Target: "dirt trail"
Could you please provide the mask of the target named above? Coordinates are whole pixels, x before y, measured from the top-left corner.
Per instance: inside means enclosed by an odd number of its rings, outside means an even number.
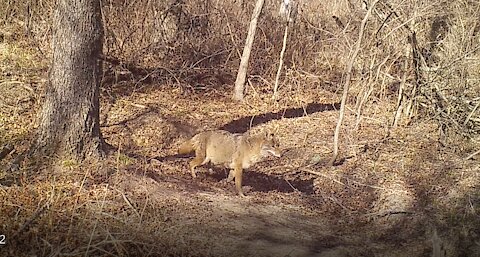
[[[318,196],[304,194],[300,192],[287,193],[269,192],[249,192],[248,197],[244,198],[235,195],[233,185],[226,185],[213,179],[210,174],[203,173],[197,180],[189,179],[188,174],[172,175],[167,179],[161,177],[151,178],[137,175],[119,176],[126,180],[121,183],[115,182],[128,194],[140,194],[131,188],[141,188],[148,196],[152,205],[162,206],[168,200],[175,199],[176,207],[165,215],[175,219],[171,226],[179,227],[177,237],[187,241],[206,240],[210,242],[202,251],[218,256],[294,256],[298,257],[317,256],[370,256],[374,253],[381,256],[423,256],[418,254],[426,249],[423,241],[408,242],[402,251],[396,252],[392,249],[394,242],[387,241],[375,243],[375,224],[355,228],[355,219],[341,215],[332,218],[330,213],[309,204],[315,200],[319,201]],[[398,219],[394,222],[405,222],[405,219]],[[377,222],[386,222],[380,218]]]
[[[194,195],[171,191],[167,195],[156,194],[157,200],[161,203],[163,197],[174,198],[186,205],[194,207],[191,211],[195,213],[195,217],[185,222],[191,222],[191,226],[197,226],[210,232],[212,237],[217,238],[217,244],[208,250],[220,255],[230,252],[237,256],[318,256],[322,249],[327,248],[332,242],[321,242],[323,238],[331,237],[331,232],[328,227],[328,221],[321,216],[296,205],[281,203],[272,203],[258,202],[259,196],[251,196],[244,198],[233,195],[224,195],[213,192],[199,192]],[[149,190],[152,192],[165,191],[161,189]]]
[[[222,196],[217,194],[203,194],[199,195],[215,207],[215,215],[224,218],[224,222],[219,223],[217,229],[232,232],[237,231],[238,236],[225,235],[231,242],[234,252],[243,252],[247,255],[264,256],[284,256],[288,253],[291,256],[311,256],[315,254],[316,241],[317,237],[328,235],[328,230],[324,221],[319,217],[308,216],[304,214],[302,209],[297,206],[289,205],[263,204],[254,203],[249,199],[241,199],[237,197]]]

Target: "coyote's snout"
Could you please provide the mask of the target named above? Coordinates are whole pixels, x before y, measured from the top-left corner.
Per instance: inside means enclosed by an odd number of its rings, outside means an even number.
[[[273,134],[250,135],[248,132],[243,134],[232,134],[226,131],[220,130],[203,132],[196,135],[192,138],[181,145],[178,152],[184,154],[195,152],[195,157],[190,163],[190,170],[193,177],[196,177],[195,168],[210,162],[216,165],[221,165],[231,169],[227,181],[231,181],[234,177],[238,194],[244,196],[242,189],[242,176],[243,170],[260,161],[267,156],[272,155],[277,157],[281,156],[278,143]]]

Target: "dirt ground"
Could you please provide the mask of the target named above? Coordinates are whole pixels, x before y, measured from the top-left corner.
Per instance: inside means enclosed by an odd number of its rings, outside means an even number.
[[[190,210],[174,215],[189,219],[183,222],[199,228],[188,235],[210,237],[215,241],[205,249],[217,256],[231,255],[244,256],[430,256],[432,249],[432,231],[441,227],[437,216],[444,216],[443,208],[469,194],[475,194],[475,186],[478,182],[478,163],[464,162],[440,145],[435,126],[424,122],[387,132],[385,125],[391,117],[386,117],[388,106],[383,105],[365,115],[355,130],[356,117],[352,112],[348,113],[341,139],[343,156],[341,164],[330,168],[327,163],[331,155],[333,130],[338,115],[337,106],[326,101],[312,102],[294,107],[296,103],[265,104],[255,99],[243,106],[230,102],[229,91],[193,93],[175,88],[163,88],[138,94],[126,105],[142,114],[122,118],[127,122],[110,121],[121,126],[104,126],[104,133],[112,145],[125,145],[125,152],[134,153],[133,162],[143,159],[147,167],[140,171],[132,164],[109,179],[125,194],[142,195],[138,190],[161,205],[164,200],[173,198]],[[244,185],[248,190],[246,199],[236,196],[233,185],[225,185],[226,171],[213,167],[201,169],[198,179],[192,179],[187,171],[188,159],[175,157],[177,145],[196,131],[223,128],[233,132],[242,132],[248,129],[275,131],[284,152],[280,159],[269,159],[246,172]],[[445,250],[452,256],[457,256],[460,247],[453,228],[442,228]],[[157,99],[173,98],[175,103],[170,108]],[[125,111],[125,104],[120,108],[113,105],[108,115]],[[309,93],[315,99],[328,99],[332,95]],[[139,147],[128,152],[127,147]],[[126,138],[134,143],[123,143]],[[106,124],[111,124],[108,116]]]
[[[1,173],[0,234],[5,235],[8,244],[0,246],[7,256],[323,256],[431,256],[433,235],[435,230],[447,256],[480,256],[479,220],[478,216],[480,175],[478,157],[465,159],[475,147],[462,142],[445,146],[433,121],[419,119],[391,129],[393,106],[386,102],[371,103],[360,116],[355,114],[353,102],[349,103],[340,139],[340,163],[332,167],[328,166],[338,112],[338,95],[313,85],[281,88],[278,102],[273,100],[267,86],[251,85],[245,104],[230,101],[231,87],[200,83],[196,86],[118,83],[113,86],[103,86],[101,98],[101,129],[106,142],[112,147],[105,160],[81,165],[70,160],[61,160],[52,167],[30,165],[27,159],[18,171]],[[233,132],[272,130],[278,138],[283,152],[282,158],[272,158],[257,164],[244,173],[245,199],[237,196],[233,185],[225,182],[227,171],[218,167],[206,166],[198,168],[198,177],[194,180],[188,171],[189,156],[176,156],[178,145],[196,133],[210,129],[223,129]],[[2,143],[13,143],[17,150],[0,163],[5,168],[28,147],[33,138],[37,111],[40,105],[46,74],[43,68],[30,70],[31,77],[23,77],[11,68],[3,70],[0,114]]]

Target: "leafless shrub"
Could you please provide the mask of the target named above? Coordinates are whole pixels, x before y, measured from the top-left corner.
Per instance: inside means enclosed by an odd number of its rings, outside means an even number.
[[[453,2],[445,2],[443,11],[432,17],[429,21],[431,25],[429,29],[427,40],[423,49],[425,82],[425,87],[420,88],[418,101],[432,117],[438,121],[443,132],[450,134],[458,133],[465,136],[477,134],[480,130],[480,113],[478,109],[480,102],[479,94],[480,88],[478,81],[480,68],[479,56],[480,52],[479,42],[480,38],[477,32],[479,26],[478,13],[480,5],[469,1],[455,1]]]

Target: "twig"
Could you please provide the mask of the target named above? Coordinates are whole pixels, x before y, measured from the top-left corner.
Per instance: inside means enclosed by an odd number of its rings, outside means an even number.
[[[335,203],[341,207],[345,210],[348,211],[352,211],[352,209],[350,209],[345,206],[341,203],[340,202],[337,198],[331,196],[327,196],[329,197],[325,197]]]
[[[11,162],[11,163],[8,169],[6,170],[12,171],[16,171],[20,169],[20,165],[21,163],[24,159],[27,153],[25,152],[20,154]]]
[[[237,44],[235,40],[234,35],[231,28],[230,23],[228,19],[228,17],[225,11],[223,9],[223,13],[225,17],[226,21],[227,28],[229,32],[230,38],[237,54],[239,59],[240,57],[241,59],[241,54]]]
[[[4,146],[0,152],[0,160],[4,159],[8,154],[14,150],[14,146],[10,144],[8,144]]]
[[[296,192],[301,192],[299,190],[292,185],[289,181],[285,179],[285,180],[290,187]]]
[[[476,155],[480,153],[480,150],[477,151],[471,154],[465,158],[464,157],[464,161],[466,161],[472,158]]]
[[[197,65],[205,60],[215,56],[220,55],[228,51],[230,51],[230,49],[225,49],[218,51],[212,54],[206,56],[195,62],[196,63],[191,64],[189,68],[193,68]]]
[[[47,202],[41,207],[37,208],[37,209],[33,215],[17,230],[13,236],[13,238],[15,238],[22,232],[37,218],[46,210],[49,205],[49,202]]]
[[[470,113],[465,120],[463,125],[466,126],[466,125],[473,115],[480,105],[480,102],[477,103],[477,104]]]
[[[363,215],[366,217],[373,217],[371,216],[383,217],[393,215],[401,214],[408,215],[412,215],[416,213],[411,211],[397,210],[388,210],[386,211],[380,212],[370,213]]]
[[[315,175],[324,177],[329,179],[339,184],[344,185],[345,185],[344,183],[336,179],[330,177],[326,175],[316,171],[314,171],[310,169],[308,169],[304,167],[298,169],[301,171],[302,171]]]

